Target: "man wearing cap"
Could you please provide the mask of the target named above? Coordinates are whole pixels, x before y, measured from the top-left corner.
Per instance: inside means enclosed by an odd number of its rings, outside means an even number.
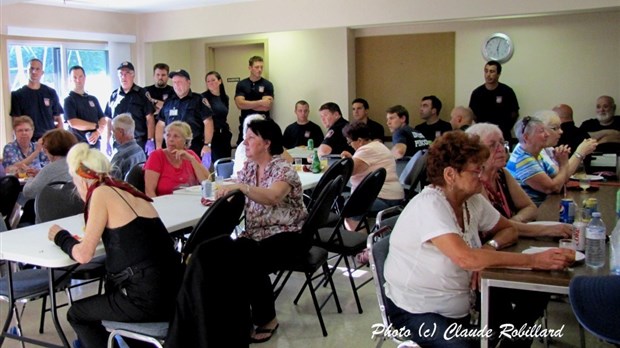
[[[156,148],[162,148],[164,127],[174,121],[182,121],[188,123],[192,131],[193,137],[190,147],[196,154],[202,156],[207,153],[211,152],[211,145],[214,129],[213,118],[212,120],[213,113],[206,98],[199,94],[191,92],[191,81],[190,76],[185,70],[182,69],[170,72],[169,78],[172,80],[174,92],[164,103],[157,117],[156,134]]]
[[[112,92],[104,113],[110,119],[111,119],[123,113],[130,113],[135,121],[135,139],[139,146],[144,149],[148,154],[155,149],[154,137],[155,129],[155,121],[153,116],[155,109],[153,105],[148,98],[145,89],[134,84],[135,70],[132,63],[126,61],[121,63],[117,69],[121,87]],[[110,139],[111,133],[111,122],[109,119],[108,124],[106,152],[111,155]]]
[[[156,110],[154,114],[157,115],[162,107],[165,100],[174,94],[172,86],[168,85],[169,66],[164,63],[156,63],[153,68],[153,76],[154,84],[144,88],[147,90],[147,95],[155,107]]]
[[[76,137],[78,141],[87,143],[93,148],[100,149],[100,137],[104,132],[107,122],[97,98],[86,93],[84,88],[86,76],[84,69],[80,66],[76,65],[69,69],[70,77],[75,87],[64,100],[65,118],[69,124],[70,130]]]
[[[15,91],[11,92],[11,103],[10,116],[14,117],[26,115],[32,119],[34,124],[34,134],[31,141],[36,141],[47,131],[51,129],[63,127],[63,110],[60,104],[58,96],[55,90],[41,83],[41,79],[44,73],[42,61],[34,57],[28,63],[28,67],[29,79],[28,84]]]
[[[249,66],[250,76],[247,78],[237,83],[235,95],[235,105],[241,110],[241,114],[239,118],[239,134],[237,144],[240,144],[243,139],[243,122],[246,116],[252,114],[263,114],[268,120],[270,117],[270,112],[274,98],[274,88],[272,83],[262,77],[263,69],[264,65],[263,58],[259,56],[254,56],[249,59]]]

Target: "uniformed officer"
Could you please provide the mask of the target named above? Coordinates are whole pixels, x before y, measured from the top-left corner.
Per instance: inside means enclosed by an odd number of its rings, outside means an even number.
[[[239,134],[237,144],[240,144],[243,140],[243,131],[242,127],[245,117],[251,114],[263,114],[268,120],[270,117],[270,112],[274,99],[274,89],[273,84],[262,76],[264,65],[263,57],[258,56],[254,56],[249,59],[249,66],[250,76],[237,83],[234,101],[237,107],[241,110],[241,114],[239,118]]]
[[[147,96],[151,101],[154,105],[156,110],[154,115],[158,114],[163,104],[166,99],[174,94],[172,86],[168,85],[169,66],[164,63],[156,63],[153,68],[153,76],[154,84],[144,88],[147,90]]]
[[[104,113],[109,118],[106,135],[107,143],[106,152],[111,155],[110,139],[111,135],[111,119],[120,114],[129,112],[135,121],[135,140],[148,154],[155,149],[154,137],[155,127],[155,122],[153,114],[155,110],[153,105],[148,98],[145,89],[139,86],[134,84],[135,70],[132,63],[126,61],[121,63],[117,69],[121,87],[112,92]]]
[[[34,126],[34,134],[31,141],[37,141],[47,130],[63,127],[63,110],[60,104],[58,96],[54,89],[40,82],[44,73],[42,61],[36,58],[32,58],[28,63],[28,67],[29,79],[28,84],[15,91],[11,92],[11,106],[10,117],[24,116],[28,116],[33,120]]]
[[[70,127],[70,131],[75,135],[78,141],[87,143],[93,148],[100,149],[100,137],[104,132],[107,122],[97,98],[85,92],[85,85],[86,75],[83,67],[76,65],[69,69],[70,78],[74,85],[74,88],[64,100],[64,116]]]
[[[190,76],[184,69],[172,71],[169,76],[173,84],[174,94],[166,100],[157,118],[156,135],[156,142],[157,148],[162,148],[164,127],[174,121],[183,121],[189,124],[191,128],[193,136],[190,147],[196,154],[202,156],[207,153],[212,152],[210,148],[214,130],[213,117],[213,113],[206,99],[200,95],[191,91],[191,81]]]

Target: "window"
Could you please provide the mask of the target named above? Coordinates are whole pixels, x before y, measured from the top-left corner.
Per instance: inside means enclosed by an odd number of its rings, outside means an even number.
[[[16,90],[28,83],[28,61],[33,58],[39,58],[43,63],[44,74],[41,82],[55,89],[59,96],[61,103],[72,87],[68,74],[69,68],[75,65],[83,66],[87,76],[86,91],[99,99],[101,105],[104,106],[111,92],[111,82],[109,72],[108,52],[105,45],[81,44],[38,44],[9,42],[8,47],[9,75],[10,91]]]

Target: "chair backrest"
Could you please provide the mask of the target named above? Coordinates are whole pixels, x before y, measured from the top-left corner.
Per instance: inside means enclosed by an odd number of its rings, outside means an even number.
[[[370,234],[367,239],[367,247],[369,251],[369,261],[373,277],[373,281],[375,285],[377,298],[384,327],[390,327],[390,320],[386,313],[385,305],[386,299],[384,285],[385,284],[384,269],[385,261],[388,254],[390,243],[390,236],[392,229],[386,225],[377,231]]]
[[[144,161],[133,166],[129,171],[125,177],[124,180],[128,183],[132,185],[142,192],[145,192],[145,186],[144,171],[143,166],[144,168]]]
[[[191,254],[198,245],[203,242],[222,235],[231,235],[234,229],[238,224],[245,205],[245,196],[240,190],[234,190],[225,196],[218,199],[206,211],[193,229],[182,251],[183,258],[183,262],[186,262]]]
[[[407,166],[407,165],[412,157],[413,156],[405,156],[401,158],[396,160],[396,172],[399,177],[401,177],[400,176]]]
[[[388,226],[393,229],[394,228],[399,217],[403,209],[401,206],[393,206],[380,211],[377,214],[375,222],[375,230],[378,230],[386,226]]]
[[[218,176],[223,177],[224,179],[232,177],[234,165],[234,161],[231,157],[227,157],[225,158],[221,158],[215,161],[214,166],[215,175]]]
[[[408,192],[406,199],[409,200],[417,193],[416,189],[419,184],[421,189],[425,184],[426,178],[426,162],[428,150],[420,150],[412,157],[399,177],[400,182]]]
[[[55,181],[50,183],[42,189],[35,199],[35,206],[36,224],[79,214],[84,212],[84,203],[77,193],[75,186],[72,182]]]
[[[10,219],[15,207],[20,191],[20,185],[19,181],[17,177],[10,175],[0,178],[0,215],[4,218],[6,226],[9,227],[10,225]]]
[[[338,176],[326,185],[321,192],[311,210],[309,210],[309,214],[302,228],[303,233],[309,238],[314,238],[319,228],[321,228],[328,220],[334,201],[339,194],[344,182],[342,176]]]
[[[332,181],[339,176],[341,176],[343,180],[343,186],[347,183],[352,175],[354,163],[351,158],[341,158],[336,162],[331,165],[322,176],[313,191],[308,205],[308,209],[311,210],[314,203],[317,199],[324,188]],[[343,190],[341,188],[339,191]]]
[[[341,213],[341,218],[346,218],[358,216],[365,216],[367,214],[373,203],[376,199],[385,181],[386,175],[386,168],[380,168],[367,175],[352,193],[345,203]]]

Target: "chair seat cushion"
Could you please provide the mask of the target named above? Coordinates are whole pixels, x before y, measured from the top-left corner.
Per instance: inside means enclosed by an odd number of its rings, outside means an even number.
[[[337,238],[330,242],[329,239],[333,232],[333,228],[323,228],[319,230],[319,236],[320,240],[316,244],[321,247],[327,249],[327,251],[346,255],[350,256],[355,255],[362,251],[366,248],[366,242],[367,234],[360,232],[353,232],[343,229],[339,229],[342,236],[343,243],[342,245],[337,242]]]
[[[26,298],[28,299],[37,297],[48,293],[49,288],[48,284],[49,280],[47,269],[26,269],[13,273],[13,283],[14,299],[21,299]],[[8,278],[5,276],[0,279],[0,296],[8,297]],[[57,290],[65,288],[70,278],[66,277],[57,285]],[[66,271],[56,270],[54,274],[56,279],[66,274]]]
[[[115,330],[123,330],[148,336],[160,339],[164,339],[168,335],[169,322],[122,322],[103,320],[102,324],[106,329],[110,331]]]
[[[327,261],[328,253],[326,249],[316,246],[312,246],[308,252],[305,258],[298,260],[293,261],[283,266],[282,268],[288,270],[298,272],[309,273],[313,273],[323,265]]]

